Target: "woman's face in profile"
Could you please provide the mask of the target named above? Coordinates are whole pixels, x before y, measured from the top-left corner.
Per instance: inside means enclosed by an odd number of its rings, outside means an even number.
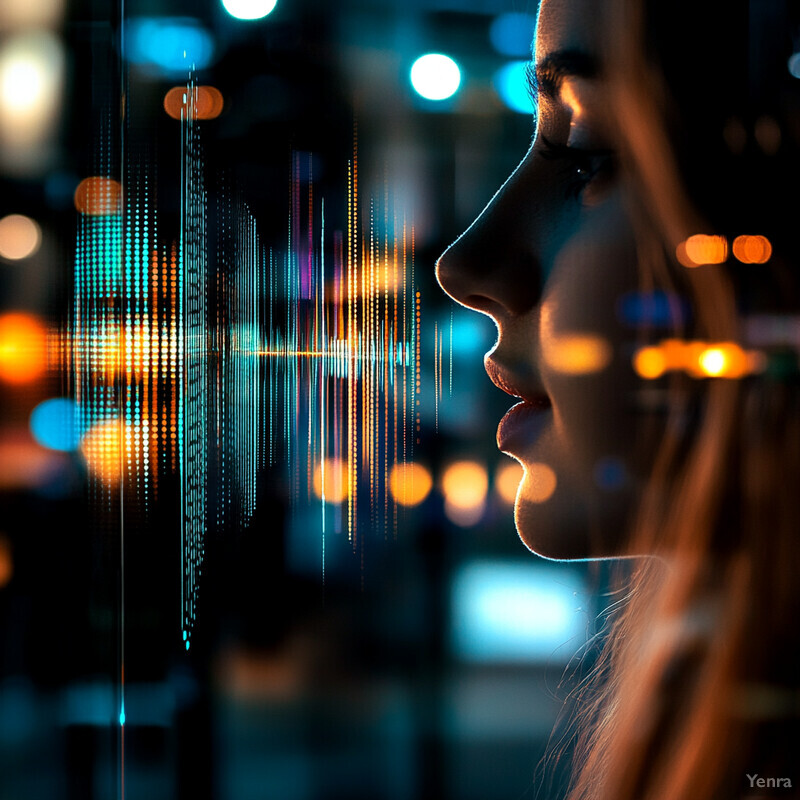
[[[627,513],[642,469],[633,458],[637,426],[637,382],[631,366],[634,331],[618,319],[620,297],[637,289],[636,255],[629,211],[631,200],[616,168],[615,145],[607,119],[608,93],[599,64],[602,5],[595,0],[543,0],[534,46],[538,93],[538,122],[535,140],[526,156],[480,216],[440,259],[437,273],[442,287],[460,303],[493,317],[498,329],[498,341],[485,360],[488,374],[501,389],[520,400],[498,427],[498,447],[521,462],[525,470],[515,505],[516,527],[531,550],[551,558],[578,558],[621,554]]]

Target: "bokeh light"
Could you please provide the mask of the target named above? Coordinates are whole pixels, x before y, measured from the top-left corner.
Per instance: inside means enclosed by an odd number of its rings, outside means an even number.
[[[90,473],[107,485],[115,485],[119,480],[121,472],[123,426],[120,419],[114,418],[96,424],[88,430],[81,440],[80,449]]]
[[[77,210],[81,213],[92,216],[111,216],[121,214],[122,204],[122,188],[120,183],[113,178],[94,176],[83,179],[79,184],[74,193],[74,203]]]
[[[339,504],[346,500],[350,492],[350,487],[347,462],[341,459],[329,458],[320,463],[315,469],[313,479],[314,493],[319,499],[323,499],[323,487],[325,503]]]
[[[557,486],[557,476],[553,469],[548,465],[544,463],[532,463],[526,466],[526,476],[524,486],[524,496],[527,501],[535,503],[543,503],[550,499],[554,493]]]
[[[595,483],[602,489],[609,491],[620,489],[626,485],[628,481],[628,477],[624,462],[620,459],[612,456],[608,456],[600,459],[595,463],[593,470],[593,475]]]
[[[791,75],[796,78],[800,80],[800,52],[798,52],[793,54],[789,57],[787,66]]]
[[[653,346],[643,348],[637,351],[633,358],[633,366],[636,374],[645,379],[655,379],[663,375],[667,369],[667,363],[663,348]]]
[[[521,481],[523,477],[523,468],[518,462],[509,460],[500,464],[495,474],[495,488],[500,498],[507,504],[512,505],[515,503],[517,492]]]
[[[29,217],[18,214],[11,214],[0,220],[0,257],[10,260],[21,260],[29,257],[37,252],[41,243],[41,230],[38,224]]]
[[[544,338],[542,342],[542,350],[545,361],[554,370],[565,374],[576,375],[583,375],[599,372],[608,366],[612,358],[613,350],[610,344],[604,338],[593,335],[574,335],[570,334]]]
[[[442,490],[445,500],[445,513],[451,521],[464,527],[476,524],[480,519],[484,511],[488,486],[488,475],[484,466],[474,461],[466,460],[451,463],[443,473],[441,481]]]
[[[178,120],[188,118],[191,106],[193,120],[208,120],[216,118],[222,113],[224,102],[221,92],[213,86],[194,86],[194,98],[190,104],[189,88],[185,86],[177,86],[168,91],[164,99],[164,109],[171,118]]]
[[[410,79],[413,87],[420,96],[428,100],[439,101],[450,98],[458,91],[461,81],[461,72],[456,62],[447,55],[436,53],[429,53],[418,58],[414,63],[410,71]]]
[[[35,407],[30,416],[30,427],[33,438],[41,445],[53,450],[70,452],[77,449],[80,442],[79,429],[77,423],[77,407],[73,400],[65,398],[52,398],[44,401]]]
[[[698,234],[690,237],[676,247],[676,256],[680,264],[689,268],[693,268],[698,266],[724,263],[728,256],[728,242],[724,236]]]
[[[0,315],[0,380],[13,384],[24,384],[35,380],[42,376],[47,366],[47,334],[45,325],[38,317],[24,313],[11,312]]]
[[[277,0],[222,0],[222,4],[225,10],[232,16],[237,19],[244,20],[254,20],[263,18],[272,12],[277,4]]]
[[[528,90],[526,68],[527,70],[528,61],[514,61],[503,66],[494,74],[493,84],[500,98],[507,107],[516,112],[529,115],[534,113],[535,108]]]
[[[394,500],[400,505],[408,507],[419,505],[426,499],[432,487],[432,475],[423,465],[412,462],[395,464],[391,469],[389,475],[389,487]]]
[[[732,251],[736,259],[745,264],[762,264],[768,262],[772,254],[772,246],[769,240],[765,236],[755,235],[744,235],[736,237],[732,246]]]
[[[0,5],[0,29],[44,27],[56,24],[63,17],[65,0],[34,0],[4,0]]]
[[[0,47],[0,140],[24,153],[39,143],[48,135],[60,107],[60,95],[65,61],[62,43],[50,33],[43,31],[30,31],[7,38]]]
[[[736,379],[751,374],[763,371],[766,365],[764,354],[757,350],[746,351],[736,342],[719,342],[685,341],[674,339],[665,339],[658,345],[640,349],[634,356],[633,361],[634,369],[640,377],[647,379],[656,379],[668,371],[683,371],[693,378],[714,377]]]
[[[535,27],[535,17],[530,14],[515,12],[510,12],[499,15],[492,20],[489,31],[490,42],[497,52],[508,57],[520,57],[529,56],[531,52],[533,34]]]
[[[211,33],[201,25],[199,21],[188,17],[132,18],[127,24],[127,51],[130,60],[135,63],[149,66],[161,72],[169,73],[186,73],[192,67],[199,70],[210,66],[214,55],[215,43]]]
[[[617,303],[617,317],[625,324],[636,327],[644,325],[665,327],[671,325],[678,325],[685,321],[688,315],[686,302],[676,294],[658,290],[652,291],[634,291],[623,294]]]

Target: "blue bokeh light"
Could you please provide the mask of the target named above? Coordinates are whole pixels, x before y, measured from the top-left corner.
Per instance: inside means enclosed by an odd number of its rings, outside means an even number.
[[[532,42],[536,21],[534,16],[526,13],[512,12],[499,15],[492,21],[489,32],[490,41],[495,49],[504,56],[513,57],[529,56],[532,48]]]
[[[585,591],[581,577],[577,572],[556,567],[543,567],[530,562],[488,561],[467,562],[456,573],[451,592],[451,640],[456,655],[464,660],[476,662],[535,662],[559,660],[567,661],[585,641],[585,617],[578,611],[579,601],[577,596]]]
[[[53,398],[44,401],[35,407],[31,414],[30,421],[31,432],[36,442],[45,447],[54,450],[68,452],[77,449],[80,439],[77,421],[77,408],[75,402],[66,398]]]
[[[658,290],[653,291],[634,291],[626,293],[619,298],[617,305],[617,316],[623,323],[635,327],[642,325],[650,325],[664,327],[686,323],[688,316],[688,304],[676,294]]]
[[[534,105],[528,90],[527,71],[528,61],[520,60],[507,63],[494,74],[493,83],[496,91],[506,106],[516,112],[530,115],[534,113]]]
[[[134,63],[148,65],[168,74],[186,71],[193,66],[197,69],[207,68],[212,62],[215,46],[211,33],[202,26],[199,21],[192,18],[177,17],[151,18],[143,17],[132,19],[128,25],[126,42],[129,60]]]

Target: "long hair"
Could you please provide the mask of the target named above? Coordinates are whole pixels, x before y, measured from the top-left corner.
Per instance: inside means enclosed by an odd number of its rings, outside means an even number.
[[[792,52],[790,3],[779,0],[712,2],[705,0],[608,0],[606,67],[624,172],[634,189],[643,287],[661,287],[688,300],[691,317],[676,317],[670,337],[747,345],[757,331],[762,360],[759,372],[736,378],[699,378],[678,372],[662,379],[668,400],[660,443],[631,534],[630,552],[653,554],[634,561],[627,578],[628,600],[617,617],[593,677],[592,695],[584,694],[570,800],[704,800],[743,797],[767,786],[781,796],[797,796],[800,779],[794,750],[800,728],[800,388],[796,347],[789,346],[800,325],[799,258],[796,228],[800,103],[786,63]],[[687,268],[675,256],[680,243],[695,234],[715,234],[729,242],[741,234],[764,234],[774,248],[768,263],[744,265],[731,256],[723,263]]]

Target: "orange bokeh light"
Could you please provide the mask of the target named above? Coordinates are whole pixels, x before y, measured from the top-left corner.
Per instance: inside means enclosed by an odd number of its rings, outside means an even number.
[[[524,498],[529,501],[535,503],[543,503],[550,499],[555,491],[557,484],[557,478],[555,472],[549,465],[542,463],[532,463],[526,467],[526,478],[524,484]]]
[[[115,485],[119,480],[122,466],[123,426],[119,419],[112,419],[94,425],[84,436],[81,443],[80,450],[86,462],[89,471],[108,485]]]
[[[645,347],[637,352],[634,357],[633,362],[634,369],[639,376],[646,379],[655,379],[663,375],[667,368],[667,361],[663,349],[658,347]]]
[[[171,118],[178,120],[185,119],[191,114],[193,119],[202,120],[209,120],[217,117],[223,112],[224,102],[221,92],[213,86],[196,86],[191,90],[185,86],[178,86],[169,90],[165,96],[163,105],[166,112]],[[189,95],[193,90],[193,98]]]
[[[514,504],[519,486],[523,476],[523,470],[520,464],[514,461],[508,461],[500,465],[495,474],[495,489],[503,501],[509,504]]]
[[[766,237],[758,235],[754,236],[748,235],[737,236],[733,243],[732,248],[734,256],[741,262],[747,264],[762,264],[767,262],[770,258],[772,254],[772,246],[770,242]]]
[[[30,218],[19,214],[11,214],[0,220],[0,257],[13,261],[25,259],[37,252],[41,243],[41,230],[36,222]]]
[[[47,334],[45,326],[41,320],[30,314],[13,312],[0,315],[0,379],[13,384],[22,384],[31,382],[41,377],[47,368]]]
[[[409,507],[418,505],[426,499],[432,487],[432,478],[429,470],[420,464],[412,462],[394,464],[389,475],[389,487],[395,501],[400,505]]]
[[[74,195],[74,203],[76,208],[80,213],[92,216],[112,216],[121,214],[122,208],[122,188],[120,183],[113,178],[94,176],[83,179],[76,189]]]
[[[691,268],[706,265],[724,263],[728,257],[728,242],[724,236],[699,234],[691,236],[679,245],[676,250],[676,257],[682,265]]]
[[[313,481],[314,493],[318,498],[322,499],[324,485],[324,498],[326,503],[340,504],[350,495],[350,487],[347,461],[335,458],[329,458],[315,468]]]

